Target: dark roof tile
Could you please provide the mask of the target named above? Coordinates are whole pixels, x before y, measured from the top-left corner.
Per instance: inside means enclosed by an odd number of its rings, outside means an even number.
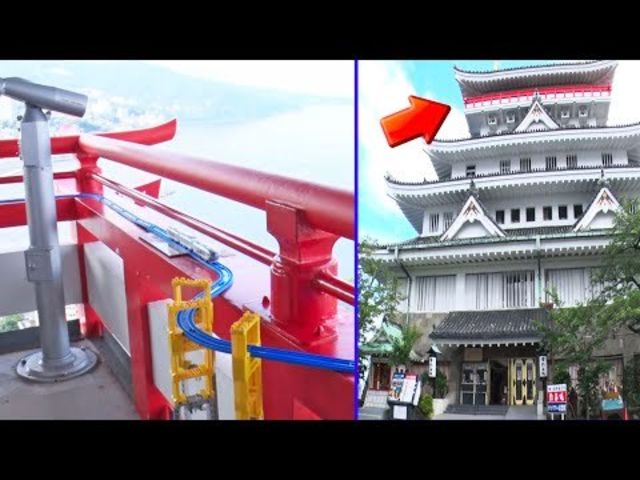
[[[527,337],[542,338],[542,333],[534,322],[547,322],[549,313],[543,308],[530,309],[499,310],[489,311],[465,311],[451,312],[434,330],[429,336],[433,339],[465,339],[494,340],[513,339]]]

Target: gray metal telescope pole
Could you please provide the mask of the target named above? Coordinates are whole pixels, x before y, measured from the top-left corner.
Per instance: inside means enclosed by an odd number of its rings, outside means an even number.
[[[97,362],[96,355],[89,350],[71,347],[66,319],[61,257],[58,239],[57,220],[48,119],[40,107],[27,103],[25,113],[21,123],[21,156],[24,163],[24,176],[28,224],[30,239],[30,247],[25,253],[25,257],[28,281],[34,283],[40,329],[41,351],[29,355],[21,360],[17,367],[17,372],[20,376],[35,381],[48,382],[60,381],[78,376],[90,370]]]

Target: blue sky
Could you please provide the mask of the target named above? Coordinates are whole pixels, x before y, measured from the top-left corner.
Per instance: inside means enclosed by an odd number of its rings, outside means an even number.
[[[429,158],[423,151],[425,140],[418,139],[393,149],[387,145],[379,123],[380,118],[397,111],[408,107],[408,95],[416,95],[449,104],[452,109],[437,138],[460,138],[469,137],[463,113],[463,102],[459,87],[454,78],[454,65],[467,70],[490,70],[553,63],[548,60],[496,61],[492,60],[480,61],[359,61],[359,223],[359,238],[372,237],[384,242],[400,241],[415,237],[417,233],[404,217],[394,201],[387,196],[384,176],[387,171],[401,180],[420,180],[424,178],[435,178]],[[615,116],[614,124],[640,120],[640,96],[637,88],[640,78],[640,63],[634,61],[619,63],[613,87],[614,95],[610,110],[610,123]],[[626,102],[620,102],[620,97],[624,98]]]

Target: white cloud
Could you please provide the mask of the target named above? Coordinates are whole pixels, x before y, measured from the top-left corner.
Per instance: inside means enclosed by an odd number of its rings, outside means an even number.
[[[374,194],[377,204],[388,212],[401,213],[394,201],[388,197],[384,177],[387,171],[395,178],[408,181],[435,178],[435,173],[428,157],[423,150],[426,144],[421,138],[394,148],[389,148],[380,125],[381,118],[409,106],[408,96],[415,93],[414,88],[402,68],[400,63],[395,61],[360,61],[359,66],[359,142],[366,161],[361,163],[366,169],[361,170],[359,178],[361,185],[366,183],[366,189]],[[459,138],[468,136],[468,131],[463,112],[453,107],[436,138]],[[419,92],[418,95],[436,100],[429,92]]]
[[[67,69],[60,67],[51,67],[46,70],[46,72],[51,74],[68,77],[72,75],[72,73]]]
[[[620,61],[617,67],[612,87],[612,98],[609,113],[608,125],[619,125],[640,122],[640,90],[637,85],[640,85],[640,61],[633,60],[631,61]]]
[[[225,60],[207,61],[184,61],[148,61],[151,63],[169,68],[175,71],[197,77],[234,84],[328,97],[354,98],[354,61],[261,60],[249,61],[229,61]]]

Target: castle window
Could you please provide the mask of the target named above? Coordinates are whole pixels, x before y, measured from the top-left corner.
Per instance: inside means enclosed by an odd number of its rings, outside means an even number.
[[[449,228],[453,221],[453,212],[445,212],[443,216],[443,225],[445,231]]]
[[[579,218],[583,213],[583,205],[581,204],[576,204],[573,206],[574,212],[574,218]]]
[[[520,221],[520,209],[511,209],[511,223],[519,223]]]
[[[496,223],[501,225],[504,224],[505,220],[505,211],[503,210],[497,210],[496,213]]]
[[[567,168],[576,168],[577,166],[577,155],[567,155],[566,158],[566,162]]]
[[[430,230],[428,230],[432,233],[438,232],[439,231],[440,213],[430,214]]]
[[[474,165],[467,165],[466,168],[466,176],[469,177],[474,177],[476,174],[476,166]]]
[[[547,206],[543,207],[543,220],[552,220],[552,207],[550,206]]]
[[[514,123],[515,121],[515,112],[511,111],[506,114],[506,122],[509,123]]]
[[[533,207],[531,207],[526,209],[526,221],[529,222],[534,222],[535,220],[535,208]]]
[[[532,307],[535,303],[535,277],[533,271],[517,271],[513,272],[483,273],[479,274],[467,274],[465,280],[465,295],[467,308],[481,310],[507,308]]]
[[[568,215],[567,206],[559,206],[558,209],[558,213],[559,219],[567,219]]]
[[[447,275],[445,276],[420,276],[416,277],[415,293],[416,293],[416,311],[421,312],[447,312],[454,308],[455,304],[456,275]]]
[[[546,170],[555,170],[557,167],[557,157],[555,156],[548,156],[546,157],[545,158]]]
[[[531,159],[530,157],[520,158],[520,171],[523,172],[530,172],[531,170]]]
[[[507,174],[511,172],[511,160],[501,160],[500,163],[500,173],[503,174]]]
[[[570,112],[568,108],[565,108],[561,110],[561,117],[562,119],[566,119],[570,117]]]
[[[602,153],[602,157],[601,155],[602,161],[602,165],[606,167],[612,166],[613,164],[613,158],[611,153]]]
[[[496,125],[497,123],[497,119],[495,115],[489,115],[488,118],[488,124],[491,125]]]
[[[581,106],[579,109],[579,117],[583,118],[587,117],[587,113],[588,114],[586,106]]]

